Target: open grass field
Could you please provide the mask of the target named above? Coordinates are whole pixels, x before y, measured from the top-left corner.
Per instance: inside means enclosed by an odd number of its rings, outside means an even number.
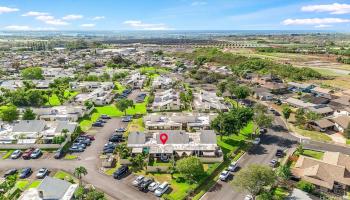
[[[41,180],[36,180],[32,182],[31,182],[29,186],[28,185],[28,189],[32,188],[36,188],[39,187],[39,186],[41,182]]]
[[[29,180],[18,180],[15,185],[15,187],[16,187],[23,191],[23,190],[27,189],[26,188],[29,184]]]

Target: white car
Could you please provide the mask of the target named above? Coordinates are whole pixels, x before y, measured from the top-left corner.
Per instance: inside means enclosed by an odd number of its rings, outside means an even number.
[[[260,143],[261,139],[259,138],[255,138],[252,143],[255,145],[261,144]]]
[[[253,199],[252,195],[246,195],[244,199],[245,200],[253,200]]]
[[[132,183],[133,186],[139,186],[141,184],[145,177],[141,175],[137,177]]]
[[[48,173],[48,169],[46,168],[42,168],[40,169],[39,169],[38,173],[36,175],[37,178],[44,178]]]
[[[153,192],[159,187],[160,183],[155,181],[156,182],[152,182],[148,187],[148,190],[152,192]]]
[[[220,180],[225,181],[227,180],[230,174],[229,171],[225,170],[221,172],[220,177],[219,175]]]
[[[234,172],[237,168],[238,166],[237,162],[233,161],[229,166],[228,169],[230,172]]]
[[[22,153],[22,151],[20,150],[16,150],[11,154],[10,158],[11,156],[11,159],[16,159],[20,157]]]
[[[155,193],[154,191],[155,196],[159,197],[163,195],[169,188],[169,184],[167,182],[163,182],[155,191]]]

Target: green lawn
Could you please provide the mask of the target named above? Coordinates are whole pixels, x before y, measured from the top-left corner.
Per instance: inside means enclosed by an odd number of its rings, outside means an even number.
[[[28,189],[32,188],[36,188],[40,185],[41,181],[42,180],[37,180],[33,181],[29,186]]]
[[[6,159],[9,158],[14,151],[15,150],[11,150],[7,151],[7,152],[2,158],[2,159]]]
[[[64,94],[64,98],[68,99],[72,99],[73,98],[77,95],[78,95],[78,92],[74,91],[65,90]]]
[[[15,187],[16,187],[23,191],[25,189],[27,189],[25,188],[29,185],[29,181],[27,180],[18,180],[15,185]]]
[[[112,176],[115,171],[120,167],[120,163],[119,162],[115,164],[117,165],[113,168],[111,168],[105,171],[104,173],[107,175]]]
[[[126,133],[133,132],[143,132],[145,129],[143,122],[143,119],[141,118],[137,118],[139,119],[134,119],[128,124]]]
[[[244,145],[245,145],[245,140],[250,138],[253,131],[253,123],[249,123],[247,127],[241,130],[240,134],[238,135],[222,136],[224,137],[218,136],[217,137],[217,142],[218,144],[221,148],[224,154],[226,154],[235,150]]]
[[[304,149],[303,153],[302,155],[310,157],[317,159],[321,159],[323,158],[324,152],[311,150],[307,149]]]
[[[92,123],[96,121],[100,116],[100,114],[96,112],[95,113],[94,111],[90,117],[81,119],[79,124],[81,128],[82,131],[86,131],[90,129],[92,125]]]
[[[324,142],[331,142],[332,140],[329,136],[324,133],[319,132],[315,131],[311,131],[302,129],[289,124],[289,128],[293,131],[303,136],[311,138],[313,140]]]
[[[74,179],[75,181],[75,178],[70,174],[66,172],[62,171],[57,171],[55,175],[54,174],[54,178],[61,179],[61,180]]]
[[[78,156],[76,155],[69,154],[65,155],[66,156],[62,159],[67,160],[74,160],[78,158]]]

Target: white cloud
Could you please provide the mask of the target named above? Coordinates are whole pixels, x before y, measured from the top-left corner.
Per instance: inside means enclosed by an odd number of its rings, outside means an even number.
[[[1,7],[0,5],[0,14],[14,12],[16,12],[20,10],[16,8],[5,7]]]
[[[195,6],[200,6],[205,5],[208,3],[204,1],[195,1],[190,5]]]
[[[4,29],[11,30],[17,30],[15,31],[20,30],[30,30],[30,27],[29,26],[15,25],[10,25],[3,28],[6,28]]]
[[[322,24],[314,26],[314,28],[328,28],[333,26],[331,25]]]
[[[344,23],[350,22],[350,19],[336,18],[306,18],[304,19],[287,19],[282,22],[282,24],[287,25],[314,25],[327,24]]]
[[[162,23],[155,24],[151,24],[143,23],[142,21],[136,20],[126,20],[128,21],[124,21],[123,23],[135,29],[142,30],[172,30],[172,28],[170,28],[166,25]]]
[[[333,3],[333,4],[315,5],[304,6],[300,9],[303,11],[308,12],[328,12],[331,14],[345,14],[350,13],[350,4],[345,4]]]
[[[60,19],[56,19],[56,18],[50,15],[45,15],[41,16],[38,16],[34,19],[36,19],[43,22],[47,24],[61,26],[65,25],[69,25],[69,23]]]
[[[95,27],[95,24],[82,24],[79,26],[88,28]]]
[[[16,31],[26,31],[30,30],[37,31],[48,31],[57,30],[56,28],[52,27],[38,27],[34,28],[29,26],[23,25],[10,25],[5,27],[4,28],[4,29]]]
[[[21,16],[32,16],[33,17],[38,16],[42,16],[49,15],[49,13],[43,12],[30,11],[26,13]]]
[[[62,18],[64,20],[73,20],[82,19],[83,17],[83,15],[69,14],[71,15],[67,15]]]
[[[105,16],[96,16],[94,17],[90,20],[95,20],[93,21],[105,19]]]

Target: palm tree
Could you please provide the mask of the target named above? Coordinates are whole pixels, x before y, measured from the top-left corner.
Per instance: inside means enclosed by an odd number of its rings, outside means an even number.
[[[85,167],[81,166],[76,168],[75,167],[74,176],[76,176],[79,180],[79,186],[83,185],[82,184],[82,176],[84,176],[88,174],[88,173]]]

